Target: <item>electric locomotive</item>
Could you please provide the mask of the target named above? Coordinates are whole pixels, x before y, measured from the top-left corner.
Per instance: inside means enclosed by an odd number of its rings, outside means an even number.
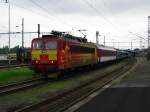
[[[52,34],[50,35],[45,35],[41,38],[36,38],[32,40],[31,55],[31,63],[33,68],[37,71],[39,71],[45,73],[52,72],[61,71],[74,68],[88,65],[92,65],[97,63],[97,51],[96,47],[94,43],[87,42],[87,39],[85,38],[76,37],[62,32],[52,31]]]

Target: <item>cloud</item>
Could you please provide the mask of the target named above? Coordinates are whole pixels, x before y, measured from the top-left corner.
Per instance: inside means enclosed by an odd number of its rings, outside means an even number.
[[[127,12],[132,10],[135,9],[139,10],[146,7],[149,7],[150,1],[150,0],[106,0],[108,1],[104,0],[41,0],[29,0],[25,2],[22,2],[24,1],[18,3],[25,4],[24,5],[29,7],[30,8],[37,8],[35,9],[39,10],[39,7],[36,5],[38,4],[43,8],[47,10],[51,13],[58,14],[90,14],[88,15],[95,13],[95,10],[92,8],[95,7],[99,12],[103,11],[106,11],[102,13],[107,13],[111,12],[114,13],[114,14]],[[16,1],[18,2],[18,0]],[[105,10],[104,9],[105,7]]]
[[[102,33],[109,33],[110,35],[105,38],[111,39],[109,38],[114,38],[119,41],[123,41],[130,40],[131,35],[129,35],[128,31],[131,30],[136,33],[140,32],[141,33],[146,31],[147,29],[147,17],[149,14],[150,6],[149,8],[150,2],[150,0],[11,0],[11,30],[14,31],[19,30],[14,27],[21,24],[21,18],[24,17],[25,19],[25,30],[28,31],[36,31],[37,29],[37,24],[40,23],[41,25],[41,30],[44,31],[49,31],[53,29],[58,30],[71,30],[72,28],[77,29],[86,29],[88,30],[88,34],[87,38],[90,40],[95,41],[95,31],[98,30]],[[1,18],[0,25],[1,23],[0,30],[1,32],[6,31],[8,31],[8,14],[7,16],[8,10],[3,3],[0,8]],[[1,37],[0,39],[2,39],[2,35]]]

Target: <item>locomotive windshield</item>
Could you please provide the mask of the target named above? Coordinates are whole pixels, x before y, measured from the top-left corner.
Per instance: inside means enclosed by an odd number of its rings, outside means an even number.
[[[46,49],[56,49],[57,47],[57,43],[53,41],[49,41],[51,42],[47,42],[45,45]]]
[[[44,42],[40,41],[35,41],[37,42],[33,42],[32,48],[35,49],[43,49],[45,45],[44,46]]]
[[[57,43],[54,41],[45,42],[41,41],[35,41],[34,43],[33,41],[32,48],[35,49],[56,49],[57,47]]]

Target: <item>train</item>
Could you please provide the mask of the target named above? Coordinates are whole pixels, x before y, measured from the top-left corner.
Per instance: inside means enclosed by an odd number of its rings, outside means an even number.
[[[0,66],[4,66],[9,64],[9,60],[10,60],[10,64],[14,65],[19,64],[29,64],[30,62],[31,53],[31,49],[29,48],[17,48],[16,51],[12,52],[5,54],[7,53],[0,54]]]
[[[41,72],[45,74],[50,73],[67,70],[85,66],[94,65],[100,64],[101,63],[119,60],[123,59],[128,57],[128,53],[125,51],[124,51],[110,47],[108,47],[91,42],[88,42],[86,38],[77,37],[66,33],[65,32],[53,31],[52,31],[50,35],[44,35],[40,38],[35,38],[32,40],[31,47],[31,67],[36,71]]]
[[[16,53],[16,58],[17,62],[27,64],[29,64],[31,60],[31,48],[19,48]]]

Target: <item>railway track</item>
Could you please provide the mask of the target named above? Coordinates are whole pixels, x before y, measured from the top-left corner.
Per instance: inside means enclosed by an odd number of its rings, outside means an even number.
[[[17,83],[7,85],[3,86],[0,86],[0,95],[4,95],[13,93],[19,91],[33,87],[34,87],[47,82],[48,81],[43,80],[46,78],[42,77],[38,77],[40,78],[36,78],[29,80]]]
[[[56,95],[57,96],[50,97],[47,99],[36,104],[26,107],[17,110],[14,112],[60,112],[64,111],[70,107],[71,106],[82,100],[94,92],[100,89],[106,85],[129,70],[130,70],[136,61],[137,60],[132,60],[127,62],[120,67],[115,70],[112,71],[112,72],[105,74],[104,75],[86,82],[81,85],[77,87],[75,87],[69,90],[67,90],[61,93]]]

